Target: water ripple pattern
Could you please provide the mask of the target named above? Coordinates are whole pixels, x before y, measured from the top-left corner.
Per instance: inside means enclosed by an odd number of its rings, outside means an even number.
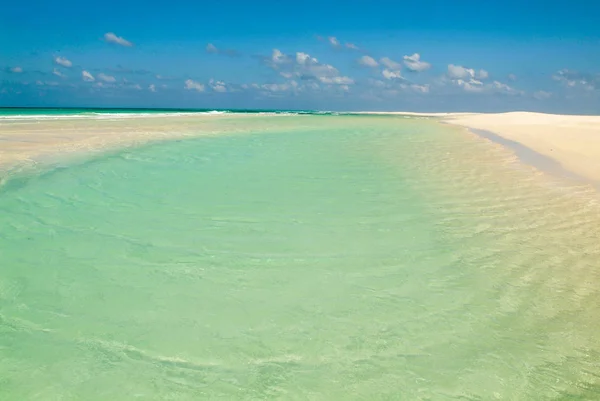
[[[156,143],[110,151],[82,161],[48,165],[42,171],[16,176],[0,189],[0,399],[13,400],[513,400],[600,400],[600,272],[600,207],[598,195],[591,187],[550,177],[516,160],[510,151],[467,132],[428,120],[381,116],[265,116],[241,118],[217,135]]]

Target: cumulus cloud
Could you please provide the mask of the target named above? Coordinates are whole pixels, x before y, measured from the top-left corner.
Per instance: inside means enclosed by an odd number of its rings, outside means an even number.
[[[329,42],[333,47],[339,47],[340,45],[340,43],[336,37],[331,36],[327,38]]]
[[[365,55],[358,59],[358,62],[359,64],[364,66],[373,68],[378,66],[379,65],[377,61],[373,58],[369,56]]]
[[[318,59],[304,52],[298,52],[293,55],[287,55],[275,48],[270,57],[260,57],[264,64],[276,71],[280,76],[289,80],[298,79],[307,82],[313,81],[313,83],[319,82],[331,85],[349,85],[354,83],[354,80],[348,77],[342,77],[338,69],[328,64],[320,63]],[[303,85],[307,86],[310,84],[306,83]],[[271,90],[262,88],[266,90]]]
[[[64,74],[60,71],[58,69],[54,68],[52,74],[59,77],[64,78],[65,76],[65,74]]]
[[[421,72],[426,70],[430,68],[431,64],[427,62],[422,61],[420,58],[420,54],[416,53],[410,56],[404,56],[403,58],[405,66],[411,71],[416,72]]]
[[[111,32],[109,32],[104,35],[104,40],[109,43],[113,43],[121,46],[128,47],[132,47],[133,43],[127,40],[122,37],[120,37],[115,34]]]
[[[388,69],[384,69],[382,72],[383,77],[389,80],[396,79],[401,79],[403,78],[400,71],[393,71]]]
[[[416,92],[423,93],[429,93],[430,89],[430,85],[429,84],[421,85],[413,84],[408,87]]]
[[[359,47],[352,43],[347,43],[349,42],[345,43],[346,48],[354,50],[359,50]]]
[[[8,67],[8,72],[15,73],[22,73],[23,71],[22,67],[16,66],[15,67],[9,68]]]
[[[391,70],[394,70],[399,71],[401,68],[401,64],[392,60],[391,59],[387,57],[384,57],[380,59],[380,63],[387,68]]]
[[[274,69],[278,69],[281,65],[288,64],[292,62],[291,58],[286,55],[278,49],[273,49],[271,56],[263,58],[264,63]]]
[[[193,80],[189,79],[185,81],[185,84],[184,89],[189,90],[194,90],[198,92],[204,92],[206,87],[202,84]]]
[[[559,71],[553,75],[553,79],[563,84],[568,88],[577,89],[582,89],[586,91],[593,91],[600,88],[600,74],[595,74],[583,73],[567,69],[564,69]]]
[[[464,67],[456,65],[450,64],[448,66],[448,75],[450,78],[457,79],[462,79],[475,77],[474,76],[475,73],[473,69],[468,69]]]
[[[297,52],[296,55],[296,62],[301,65],[314,64],[318,63],[317,59],[310,56],[309,54],[301,52]]]
[[[212,43],[208,43],[205,49],[207,53],[211,54],[215,54],[231,56],[238,56],[239,54],[236,50],[230,49],[221,49],[217,47],[213,44]]]
[[[512,87],[506,84],[502,83],[498,81],[492,81],[494,82],[490,85],[492,86],[492,91],[496,93],[500,93],[510,95],[522,95],[525,93]]]
[[[83,70],[82,73],[82,79],[87,82],[91,82],[95,81],[95,79],[93,75],[87,71],[85,70]]]
[[[152,92],[156,92],[156,86],[154,84],[150,84],[148,88],[149,91]]]
[[[449,80],[453,85],[461,88],[466,92],[472,93],[493,94],[499,94],[516,96],[517,95],[524,95],[524,92],[516,89],[504,83],[498,81],[494,81],[489,84],[475,78],[468,78],[471,74],[459,72],[463,77],[466,74],[465,80],[461,78]]]
[[[482,82],[471,78],[470,80],[466,81],[462,79],[457,79],[457,80],[453,82],[458,86],[462,88],[467,92],[476,93],[480,93],[484,91],[484,87]]]
[[[221,81],[216,81],[212,78],[209,82],[209,84],[210,88],[215,92],[224,93],[228,91],[225,82]]]
[[[110,76],[103,73],[101,73],[97,75],[98,79],[108,83],[114,83],[116,82],[116,78],[114,76]]]
[[[489,73],[485,70],[481,69],[482,70],[477,71],[471,68],[467,68],[462,66],[450,64],[448,66],[448,76],[453,79],[477,79],[484,80],[489,77]]]
[[[517,76],[514,74],[509,74],[508,77],[508,79],[512,81],[516,81],[517,80]]]
[[[57,64],[67,68],[72,67],[72,62],[64,57],[58,56],[54,58],[54,62]]]

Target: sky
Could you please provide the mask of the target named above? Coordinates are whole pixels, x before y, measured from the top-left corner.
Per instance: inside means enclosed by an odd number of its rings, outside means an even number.
[[[426,111],[502,111],[523,110],[580,114],[600,114],[600,2],[590,0],[503,0],[449,2],[440,0],[405,1],[307,0],[296,2],[231,0],[226,2],[133,0],[84,3],[73,0],[23,0],[4,3],[0,15],[0,107],[144,107],[171,108]]]

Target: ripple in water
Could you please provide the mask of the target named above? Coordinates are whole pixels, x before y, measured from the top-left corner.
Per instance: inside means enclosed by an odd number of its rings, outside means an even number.
[[[516,162],[508,151],[460,130],[426,121],[389,117],[292,117],[295,129],[214,137],[159,144],[128,150],[30,178],[0,192],[0,394],[2,399],[190,399],[436,400],[451,399],[599,399],[598,286],[600,215],[597,194],[586,187],[561,185]]]

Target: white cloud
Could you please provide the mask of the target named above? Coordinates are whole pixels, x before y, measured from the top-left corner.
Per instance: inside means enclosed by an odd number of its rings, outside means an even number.
[[[432,64],[420,60],[420,54],[416,53],[410,56],[403,56],[404,63],[409,70],[416,72],[421,72],[426,70],[430,68]]]
[[[586,91],[593,91],[600,88],[600,74],[596,74],[582,73],[566,69],[558,71],[554,76],[553,74],[553,79],[562,83],[568,88],[578,89],[582,89]]]
[[[358,63],[364,66],[371,67],[376,67],[379,65],[377,61],[373,58],[369,56],[366,55],[359,58]]]
[[[302,71],[304,75],[311,75],[316,78],[325,77],[332,77],[340,75],[337,69],[331,65],[327,64],[317,64],[315,65],[310,65],[306,70]]]
[[[346,48],[354,50],[359,50],[359,49],[355,44],[351,43],[345,43]]]
[[[264,91],[273,92],[282,92],[284,87],[288,90],[300,91],[308,89],[315,89],[319,88],[318,82],[330,85],[335,85],[340,86],[347,85],[351,85],[355,83],[352,78],[345,76],[341,76],[340,71],[332,65],[320,63],[317,59],[304,52],[298,52],[293,55],[287,55],[276,49],[274,49],[271,56],[261,58],[263,64],[276,71],[278,75],[290,81],[284,84],[271,83],[260,88]],[[293,80],[298,79],[302,81],[302,86]],[[272,86],[274,85],[285,85],[283,86]]]
[[[52,74],[56,75],[56,76],[64,78],[66,76],[63,73],[58,70],[59,69],[54,68]]]
[[[541,91],[537,91],[533,93],[533,97],[538,100],[545,100],[553,96],[551,92]]]
[[[457,79],[454,83],[459,86],[463,88],[466,92],[475,93],[479,93],[483,92],[485,88],[484,87],[482,82],[472,78],[468,81],[466,81],[462,79]]]
[[[340,44],[336,37],[331,36],[327,38],[329,39],[328,40],[331,45],[335,47],[338,47]]]
[[[448,64],[448,77],[455,79],[471,79],[475,78],[480,80],[484,80],[489,78],[489,73],[485,70],[481,69],[477,71],[473,69],[451,64]]]
[[[468,69],[464,67],[456,65],[450,64],[448,66],[448,74],[451,78],[456,79],[474,78],[475,72],[473,69]]]
[[[310,56],[309,54],[301,52],[297,52],[296,55],[296,62],[299,64],[303,65],[310,64],[314,64],[319,63],[317,59]]]
[[[401,79],[403,78],[400,71],[393,71],[386,69],[385,68],[382,72],[383,77],[389,80],[394,79]]]
[[[319,81],[322,83],[326,84],[345,85],[350,85],[354,84],[354,80],[349,77],[345,76],[337,76],[335,77],[319,77]]]
[[[494,81],[492,84],[492,88],[494,92],[499,93],[501,93],[511,95],[521,95],[525,93],[523,92],[515,89],[506,84],[502,83],[498,81]]]
[[[395,70],[397,71],[401,69],[401,64],[392,60],[391,59],[387,57],[384,57],[380,59],[380,63],[390,70]]]
[[[410,85],[410,88],[415,91],[421,93],[429,93],[430,89],[430,85],[428,84],[422,85],[412,84],[414,85]]]
[[[212,79],[209,81],[209,85],[214,92],[224,93],[228,91],[226,85],[223,81],[216,81]]]
[[[134,84],[136,85],[132,85],[130,88],[137,90],[142,90],[142,87],[138,84]]]
[[[91,82],[95,81],[95,79],[93,75],[87,71],[83,70],[82,73],[82,78],[84,81]]]
[[[190,79],[189,79],[185,81],[185,86],[183,87],[187,90],[194,90],[198,92],[204,92],[206,87],[202,84],[197,82]]]
[[[474,93],[496,94],[513,95],[524,95],[524,92],[516,89],[504,83],[498,81],[494,81],[490,83],[485,83],[480,80],[473,78],[464,79],[460,78],[449,81],[454,85],[462,88],[465,92]]]
[[[508,77],[508,79],[512,81],[516,81],[517,80],[517,76],[514,74],[509,74]]]
[[[99,80],[101,80],[108,83],[114,83],[116,82],[116,78],[114,76],[110,76],[103,73],[99,73],[97,76]]]
[[[152,92],[156,92],[156,88],[154,84],[150,84],[152,85],[149,85],[148,90]]]
[[[114,43],[123,46],[128,47],[132,47],[133,43],[127,40],[122,37],[120,37],[111,32],[109,32],[104,35],[105,42]]]
[[[22,67],[16,66],[17,67],[13,67],[9,69],[10,72],[15,73],[22,73],[23,71]]]
[[[69,60],[63,57],[57,56],[54,60],[55,63],[64,67],[72,67],[72,62]]]
[[[274,48],[271,56],[270,59],[273,65],[275,66],[289,62],[289,58],[279,50]]]

